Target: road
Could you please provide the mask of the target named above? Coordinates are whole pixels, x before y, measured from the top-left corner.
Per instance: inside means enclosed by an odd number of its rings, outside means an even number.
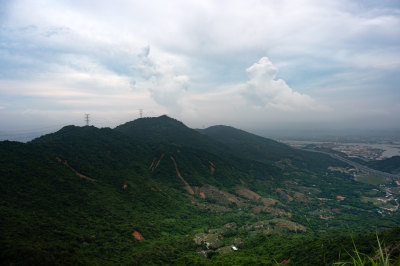
[[[386,181],[392,182],[396,180],[398,181],[400,180],[400,176],[384,172],[378,170],[372,169],[368,167],[352,161],[342,157],[336,154],[331,153],[322,151],[307,149],[301,149],[301,150],[326,154],[334,158],[344,162],[354,167],[359,171],[376,176],[385,178]]]

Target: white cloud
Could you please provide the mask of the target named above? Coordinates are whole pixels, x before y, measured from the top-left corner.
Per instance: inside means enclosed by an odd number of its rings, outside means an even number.
[[[138,66],[135,68],[145,80],[150,81],[148,89],[152,98],[159,104],[167,108],[174,113],[179,113],[181,110],[181,100],[185,95],[190,85],[189,77],[185,75],[179,75],[175,74],[173,65],[163,62],[158,61],[150,56],[150,47],[145,47],[139,56],[140,60]]]
[[[180,101],[186,92],[190,84],[188,76],[182,75],[178,76],[172,73],[163,73],[162,76],[155,79],[153,87],[149,89],[150,92],[153,99],[158,103],[169,108],[174,111],[180,111],[181,106],[180,105]]]
[[[269,106],[284,110],[294,110],[298,111],[298,109],[323,109],[309,96],[295,91],[287,85],[285,81],[281,79],[275,79],[278,72],[277,68],[272,63],[267,57],[263,57],[256,63],[249,67],[246,71],[250,79],[246,84],[242,85],[242,94],[251,105],[262,107]]]
[[[297,1],[221,0],[186,1],[172,0],[167,2],[155,0],[141,1],[116,0],[112,2],[103,0],[61,1],[39,0],[14,0],[5,6],[0,31],[0,97],[6,94],[14,106],[28,106],[46,111],[59,104],[67,108],[90,106],[110,108],[124,106],[124,110],[144,108],[156,114],[169,111],[174,115],[189,115],[193,117],[220,117],[220,121],[228,117],[245,123],[250,115],[258,123],[264,119],[266,110],[278,120],[292,121],[295,113],[307,120],[315,110],[326,110],[326,105],[336,108],[328,115],[339,120],[346,116],[341,113],[343,106],[335,104],[332,98],[346,100],[349,106],[363,95],[371,100],[366,105],[356,104],[359,111],[366,114],[370,105],[379,105],[384,110],[400,96],[398,90],[400,58],[400,8],[397,0],[379,2],[343,0],[334,1],[302,0]],[[387,102],[376,102],[379,94],[387,94]],[[243,70],[264,55],[268,56],[247,69]]]

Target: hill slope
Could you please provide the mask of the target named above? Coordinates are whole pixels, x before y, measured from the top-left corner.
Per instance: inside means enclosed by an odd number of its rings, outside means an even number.
[[[315,171],[325,172],[328,166],[334,164],[338,164],[338,162],[329,156],[322,154],[317,154],[310,152],[295,149],[285,144],[269,139],[258,136],[232,127],[220,125],[197,131],[223,144],[233,153],[249,159],[265,163],[270,162],[276,162],[289,163],[292,165],[302,169],[307,169]]]
[[[0,142],[0,214],[3,218],[0,222],[0,260],[6,264],[113,264],[210,263],[236,259],[230,255],[220,255],[210,261],[203,258],[231,251],[232,242],[245,252],[247,242],[249,252],[256,235],[276,236],[273,241],[278,244],[280,235],[289,242],[301,236],[309,246],[321,232],[339,232],[350,228],[356,231],[395,227],[399,220],[398,212],[383,216],[375,211],[376,207],[363,199],[384,196],[386,191],[375,191],[376,187],[355,182],[349,174],[327,170],[328,166],[339,167],[344,165],[332,159],[314,170],[311,163],[303,167],[304,158],[297,159],[301,153],[281,144],[231,128],[224,132],[226,139],[203,135],[168,117],[138,119],[115,129],[68,126],[55,133],[43,136],[29,143]],[[276,258],[285,257],[283,250]],[[260,253],[259,262],[266,253]]]
[[[367,166],[372,168],[378,170],[394,174],[400,174],[400,156],[393,156],[393,157],[382,160],[371,161],[367,163]]]

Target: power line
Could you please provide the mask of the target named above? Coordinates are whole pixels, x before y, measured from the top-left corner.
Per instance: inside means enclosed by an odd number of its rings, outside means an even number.
[[[139,109],[139,117],[142,118],[143,118],[143,109]]]
[[[90,114],[85,114],[85,118],[86,126],[89,126],[90,118],[89,119]]]

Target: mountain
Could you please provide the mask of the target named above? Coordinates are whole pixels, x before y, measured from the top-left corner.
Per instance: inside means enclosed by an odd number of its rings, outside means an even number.
[[[244,156],[250,159],[262,161],[270,160],[275,162],[295,150],[286,145],[273,140],[264,138],[229,126],[218,125],[220,126],[214,126],[201,130],[197,130],[201,133],[224,144],[233,152],[240,153]]]
[[[390,173],[395,174],[400,174],[400,156],[395,156],[381,160],[370,161],[366,163],[367,166],[374,169]]]
[[[280,162],[289,163],[297,167],[304,169],[309,169],[314,171],[318,170],[324,173],[329,166],[333,164],[338,164],[338,162],[327,155],[321,154],[295,149],[285,144],[269,139],[265,138],[228,126],[219,125],[197,131],[223,144],[233,153],[238,154],[242,157],[253,160],[265,163],[272,162]]]
[[[177,144],[181,144],[185,142],[191,142],[197,139],[201,138],[199,134],[187,127],[181,122],[175,119],[169,117],[165,115],[159,117],[153,118],[143,118],[132,121],[121,125],[116,127],[115,130],[133,136],[138,139],[143,140],[159,142],[168,142]]]
[[[338,249],[324,250],[324,256],[335,259],[344,242],[352,244],[345,232],[349,230],[363,232],[395,228],[400,222],[398,211],[388,211],[396,205],[389,200],[384,204],[377,199],[387,196],[387,188],[356,182],[348,172],[344,163],[325,156],[293,149],[286,145],[229,127],[217,126],[199,132],[172,118],[163,116],[155,118],[144,118],[129,122],[114,129],[106,128],[66,126],[57,132],[43,136],[27,143],[0,141],[0,246],[0,261],[4,264],[52,264],[207,264],[272,263],[290,258],[299,261],[312,261],[311,257],[301,258],[300,251],[315,248],[315,243],[327,245],[338,243]],[[296,253],[290,243],[295,243],[304,247]],[[232,244],[240,249],[230,254]],[[393,196],[400,192],[392,188]],[[267,248],[260,251],[257,246]]]
[[[153,118],[141,118],[121,125],[116,127],[115,130],[123,133],[141,141],[152,143],[167,143],[172,145],[214,150],[221,145],[217,143],[193,129],[189,128],[181,122],[165,115],[162,116]]]

